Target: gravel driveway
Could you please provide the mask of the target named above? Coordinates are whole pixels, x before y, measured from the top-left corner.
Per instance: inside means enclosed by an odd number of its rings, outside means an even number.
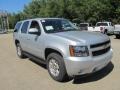
[[[46,69],[45,70],[45,65],[39,64],[40,63],[36,63],[32,60],[26,59],[20,59],[17,57],[15,48],[14,43],[12,38],[12,34],[0,34],[0,90],[120,90],[120,39],[115,39],[115,36],[110,36],[112,43],[112,47],[114,51],[114,56],[111,63],[105,68],[102,70],[90,76],[81,78],[80,77],[76,77],[76,78],[70,81],[62,83],[54,81],[49,75]]]

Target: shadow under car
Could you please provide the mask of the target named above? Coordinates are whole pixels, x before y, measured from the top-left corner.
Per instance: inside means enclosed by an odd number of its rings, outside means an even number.
[[[111,61],[108,65],[99,71],[96,72],[92,74],[90,74],[86,76],[83,75],[83,77],[81,76],[76,76],[73,80],[73,84],[80,84],[92,82],[97,81],[105,77],[112,72],[112,71],[114,67],[113,63]]]

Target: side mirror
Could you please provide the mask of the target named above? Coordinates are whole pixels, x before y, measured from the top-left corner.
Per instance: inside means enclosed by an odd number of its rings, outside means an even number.
[[[30,34],[40,35],[40,33],[38,29],[36,28],[30,28],[28,32]]]

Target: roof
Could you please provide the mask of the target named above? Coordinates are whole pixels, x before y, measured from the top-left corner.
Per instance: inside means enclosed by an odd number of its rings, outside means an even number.
[[[24,22],[30,20],[39,20],[52,19],[65,19],[63,18],[31,18],[33,19],[28,19],[19,21],[16,23]]]
[[[107,21],[103,22],[96,22],[99,23],[111,23]]]
[[[40,20],[51,19],[64,19],[62,18],[34,18],[30,19],[23,20],[21,21],[33,20]]]

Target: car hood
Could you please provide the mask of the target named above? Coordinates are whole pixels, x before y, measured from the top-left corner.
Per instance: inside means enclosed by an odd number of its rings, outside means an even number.
[[[109,37],[108,36],[101,33],[95,32],[81,31],[68,31],[64,32],[54,33],[54,35],[64,38],[74,41],[84,43],[92,44],[99,43],[109,40]]]

